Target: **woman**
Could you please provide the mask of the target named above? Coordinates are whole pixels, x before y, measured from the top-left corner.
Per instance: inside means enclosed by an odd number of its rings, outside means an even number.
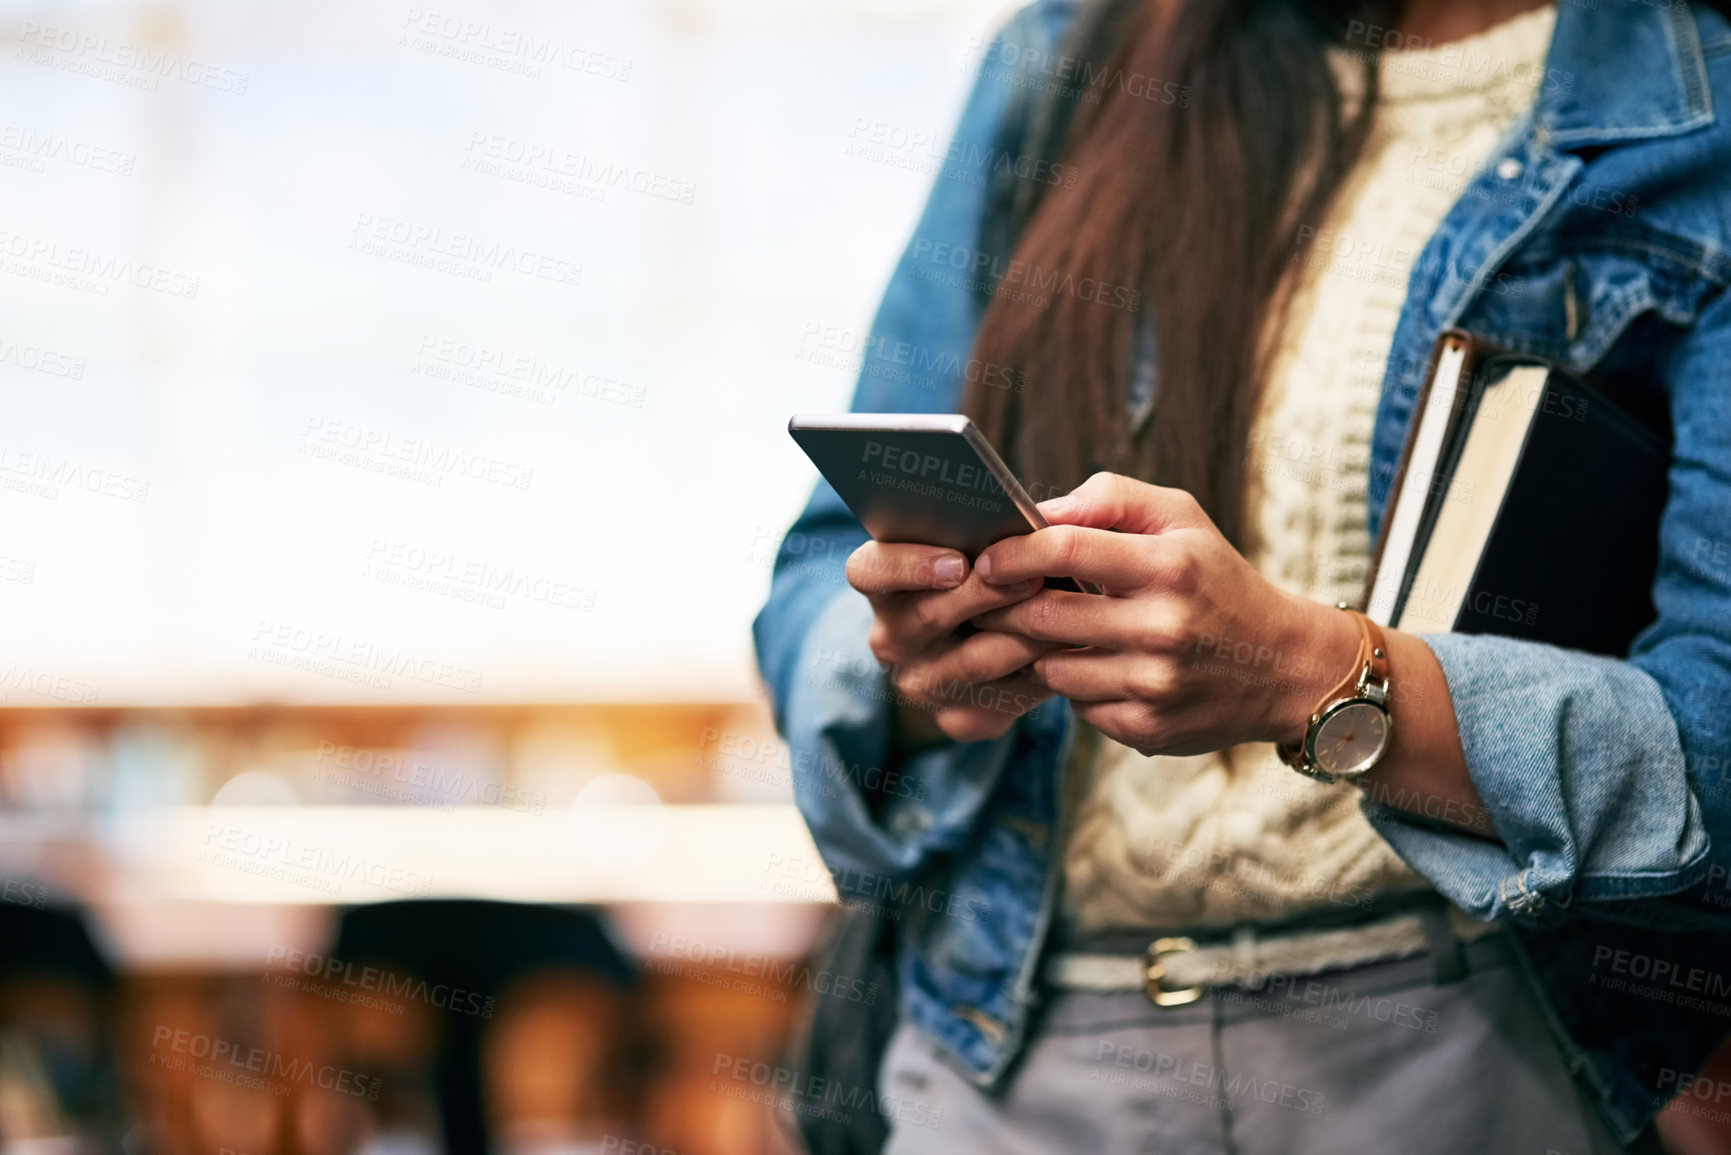
[[[1598,1152],[1657,1149],[1650,1120],[1731,1030],[1731,891],[1714,848],[1731,837],[1731,182],[1731,26],[1717,10],[1667,2],[1326,4],[1323,0],[1044,0],[1023,11],[987,49],[955,145],[875,321],[873,347],[910,348],[913,371],[861,374],[857,411],[968,411],[1036,494],[1053,529],[996,544],[974,561],[935,547],[870,543],[828,486],[818,486],[755,627],[761,665],[796,759],[796,794],[843,897],[870,900],[894,925],[902,1018],[875,1087],[893,1151]],[[1654,597],[1660,615],[1622,661],[1489,636],[1389,632],[1379,641],[1334,602],[1362,605],[1366,564],[1434,339],[1456,325],[1668,410],[1673,459]],[[1322,694],[1374,650],[1392,727],[1386,749],[1352,780],[1304,777],[1278,751],[1305,741]],[[858,767],[894,768],[905,790],[863,791]],[[1106,598],[1042,588],[1050,574],[1102,582]]]

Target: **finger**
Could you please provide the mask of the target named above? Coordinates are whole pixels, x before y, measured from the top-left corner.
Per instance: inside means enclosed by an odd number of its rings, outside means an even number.
[[[879,617],[894,635],[918,650],[952,634],[959,626],[982,613],[1015,603],[1037,593],[1043,584],[1037,579],[1009,586],[988,586],[977,574],[972,574],[961,586],[953,590],[905,595],[899,604],[883,604],[878,611]]]
[[[1147,628],[1148,607],[1133,599],[1111,598],[1046,589],[1014,605],[982,614],[973,621],[978,628],[1023,634],[1036,640],[1082,646],[1097,646],[1114,651],[1156,642]]]
[[[906,666],[897,677],[897,690],[904,696],[919,702],[940,703],[963,692],[966,687],[993,682],[1021,671],[1037,658],[1051,649],[1053,645],[1019,635],[985,631],[969,637],[931,660]]]
[[[1156,534],[1170,529],[1205,525],[1208,520],[1191,494],[1183,489],[1156,486],[1114,473],[1098,472],[1069,494],[1040,503],[1038,509],[1049,522],[1143,534]]]
[[[850,584],[868,598],[901,591],[951,589],[961,585],[970,574],[967,559],[958,551],[917,544],[868,541],[853,552],[847,562],[846,575]]]
[[[1154,578],[1162,546],[1150,537],[1076,526],[1054,526],[1028,534],[1007,538],[989,547],[975,562],[975,573],[991,584],[1007,584],[1035,577],[1062,576],[1094,581],[1114,589],[1133,589],[1147,584]]]
[[[1143,703],[1124,700],[1075,703],[1072,708],[1079,718],[1105,735],[1146,755],[1161,752],[1167,738],[1152,710]]]
[[[1051,693],[1029,675],[1020,674],[975,688],[968,704],[940,707],[934,718],[946,735],[958,742],[982,741],[1000,736],[1020,717],[1051,697]]]
[[[1061,648],[1045,654],[1034,662],[1032,674],[1056,695],[1077,702],[1092,702],[1138,698],[1137,687],[1138,663],[1148,660],[1135,655],[1089,647],[1080,649]]]

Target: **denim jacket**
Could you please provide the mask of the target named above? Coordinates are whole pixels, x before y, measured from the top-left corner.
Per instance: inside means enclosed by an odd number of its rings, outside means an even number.
[[[1425,635],[1451,690],[1468,769],[1502,839],[1495,845],[1381,806],[1366,810],[1383,839],[1444,896],[1475,917],[1504,922],[1571,1069],[1594,1094],[1615,1133],[1630,1140],[1731,1030],[1731,903],[1731,824],[1731,294],[1731,26],[1716,12],[1674,0],[1605,0],[1561,6],[1534,108],[1508,132],[1407,271],[1408,291],[1384,377],[1370,457],[1369,516],[1375,533],[1436,335],[1453,325],[1668,406],[1674,451],[1654,595],[1658,616],[1620,660],[1493,636]],[[892,690],[868,646],[869,606],[844,580],[845,559],[866,535],[830,487],[822,482],[781,546],[768,602],[754,623],[758,659],[795,765],[795,795],[841,895],[896,918],[903,1016],[939,1043],[954,1066],[982,1087],[999,1081],[1025,1041],[1040,959],[1059,898],[1062,778],[1074,717],[1059,698],[1028,713],[1001,739],[891,755]],[[1042,92],[1075,80],[1061,46],[1075,0],[1038,0],[980,50],[980,73],[929,201],[876,314],[853,403],[855,411],[953,412],[965,379],[991,369],[969,359],[989,272],[1008,255],[981,249],[997,171],[1013,164]],[[1147,413],[1153,386],[1143,365],[1127,421]],[[1176,85],[1146,85],[1141,94],[1171,104],[1188,98]]]

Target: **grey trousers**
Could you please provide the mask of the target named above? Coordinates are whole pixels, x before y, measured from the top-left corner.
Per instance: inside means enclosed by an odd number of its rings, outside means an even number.
[[[1629,1149],[1616,1142],[1570,1075],[1523,979],[1502,944],[1492,941],[1468,947],[1469,972],[1457,981],[1437,986],[1428,956],[1304,978],[1273,977],[1258,990],[1224,988],[1184,1007],[1158,1008],[1141,995],[1052,992],[1024,1056],[999,1092],[984,1093],[950,1069],[923,1035],[904,1022],[892,1042],[880,1071],[880,1097],[901,1106],[885,1155],[1105,1153],[1112,1155],[1592,1155],[1659,1150],[1650,1132]]]

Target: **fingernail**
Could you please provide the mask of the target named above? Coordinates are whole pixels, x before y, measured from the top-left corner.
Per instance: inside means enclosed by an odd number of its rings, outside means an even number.
[[[1065,515],[1072,511],[1077,503],[1073,497],[1066,495],[1044,501],[1038,507],[1043,515],[1049,518]]]
[[[934,565],[934,574],[938,585],[942,587],[953,587],[960,584],[965,575],[966,565],[961,557],[954,555],[947,555],[937,560]]]
[[[975,569],[982,580],[989,581],[991,572],[991,566],[989,554],[983,554],[975,561]]]

